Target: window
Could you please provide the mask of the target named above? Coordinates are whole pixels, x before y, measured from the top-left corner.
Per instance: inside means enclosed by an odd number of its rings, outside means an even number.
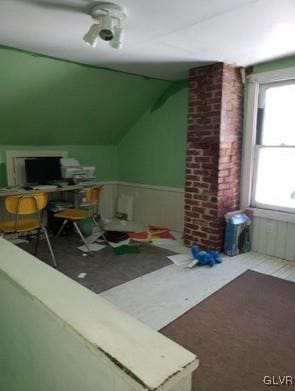
[[[269,209],[295,213],[295,81],[288,81],[284,82],[270,83],[260,85],[258,103],[256,141],[254,147],[254,163],[252,181],[252,196],[251,203],[253,207]]]

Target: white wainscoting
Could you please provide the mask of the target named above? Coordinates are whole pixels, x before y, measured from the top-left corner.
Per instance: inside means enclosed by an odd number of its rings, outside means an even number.
[[[132,196],[134,200],[134,213],[133,217],[134,221],[147,225],[151,224],[163,226],[179,232],[183,232],[184,210],[184,190],[178,188],[162,187],[145,185],[133,183],[117,182],[102,182],[103,188],[100,205],[100,213],[103,218],[112,219],[115,215],[117,198],[119,194],[124,194]],[[4,198],[0,196],[0,210],[1,218],[10,218],[6,212],[3,204]]]
[[[168,228],[179,232],[183,232],[184,212],[184,190],[179,188],[162,187],[138,184],[134,183],[118,182],[118,194],[124,194],[132,196],[134,200],[134,220],[147,225],[151,224],[168,227]]]
[[[295,261],[295,223],[291,222],[281,221],[263,217],[253,216],[252,233],[252,250],[264,254],[292,261]]]
[[[103,187],[103,190],[101,194],[100,207],[100,213],[103,218],[111,219],[115,216],[116,204],[118,192],[118,189],[117,182],[110,182],[106,183],[102,183]]]

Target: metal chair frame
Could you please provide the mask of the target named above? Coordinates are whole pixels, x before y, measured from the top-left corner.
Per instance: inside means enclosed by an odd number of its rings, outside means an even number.
[[[35,248],[34,255],[37,255],[39,244],[41,230],[45,237],[48,246],[52,261],[53,266],[57,268],[57,264],[50,240],[49,239],[48,232],[43,224],[41,215],[40,211],[44,209],[39,207],[38,203],[38,199],[36,195],[32,194],[30,195],[12,196],[8,196],[7,199],[10,197],[17,197],[17,204],[16,211],[14,212],[6,208],[8,212],[15,215],[14,222],[14,233],[20,233],[17,228],[19,221],[19,216],[27,215],[28,214],[32,214],[36,216],[39,224],[39,228],[35,228],[38,230],[37,235]],[[29,199],[33,200],[34,207],[34,211],[29,213],[21,213],[20,211],[21,203],[25,200]],[[5,232],[2,232],[2,236],[5,237]],[[30,232],[29,230],[24,232]]]
[[[100,187],[96,187],[89,189],[88,188],[88,192],[87,196],[90,204],[89,211],[91,211],[88,218],[92,219],[95,225],[101,229],[100,225],[97,221],[99,214],[98,212],[99,206],[100,193],[102,189],[101,185]],[[54,239],[57,240],[62,232],[67,223],[70,221],[72,222],[76,231],[80,237],[87,249],[90,256],[94,255],[93,251],[90,250],[89,244],[82,233],[76,221],[69,219],[65,219],[61,225],[57,233],[56,234]],[[96,195],[95,201],[91,203],[92,195],[98,191],[98,195]],[[101,236],[105,239],[103,231]]]

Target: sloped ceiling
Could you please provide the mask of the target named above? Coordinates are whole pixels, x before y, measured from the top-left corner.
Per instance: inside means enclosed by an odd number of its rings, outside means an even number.
[[[170,82],[126,74],[119,72],[95,68],[33,55],[1,47],[0,52],[0,144],[35,145],[55,145],[60,144],[83,145],[116,145],[148,107],[150,107],[169,86]]]

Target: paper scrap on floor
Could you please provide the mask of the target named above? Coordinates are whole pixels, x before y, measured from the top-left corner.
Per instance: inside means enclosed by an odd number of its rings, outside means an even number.
[[[109,240],[108,244],[113,248],[121,247],[122,246],[127,245],[129,244],[131,239],[129,238],[127,239],[116,243],[114,242],[110,242]]]
[[[174,244],[175,242],[175,240],[169,239],[152,239],[152,241],[153,245],[158,246],[170,244]]]
[[[149,242],[151,237],[151,233],[148,231],[143,231],[139,232],[129,233],[129,237],[133,240],[143,242]]]
[[[89,244],[93,243],[99,239],[103,234],[103,232],[99,231],[101,232],[94,232],[89,236],[86,238],[87,243]]]
[[[140,253],[140,250],[138,246],[126,245],[124,245],[119,247],[113,248],[113,250],[116,255],[131,254],[136,254]]]
[[[80,273],[78,276],[79,280],[80,279],[86,278],[84,277],[88,274],[86,273]]]
[[[188,255],[184,254],[176,254],[178,255],[167,256],[168,259],[172,261],[175,265],[180,266],[190,264],[188,263],[192,262],[192,257]]]
[[[163,239],[172,240],[176,240],[175,237],[171,234],[170,230],[159,230],[155,231],[151,231],[152,237],[152,239]]]
[[[96,243],[89,243],[88,246],[91,252],[96,252],[101,250],[107,246]],[[86,245],[81,245],[83,246],[78,247],[79,250],[86,253],[89,252],[88,247],[87,249]]]

